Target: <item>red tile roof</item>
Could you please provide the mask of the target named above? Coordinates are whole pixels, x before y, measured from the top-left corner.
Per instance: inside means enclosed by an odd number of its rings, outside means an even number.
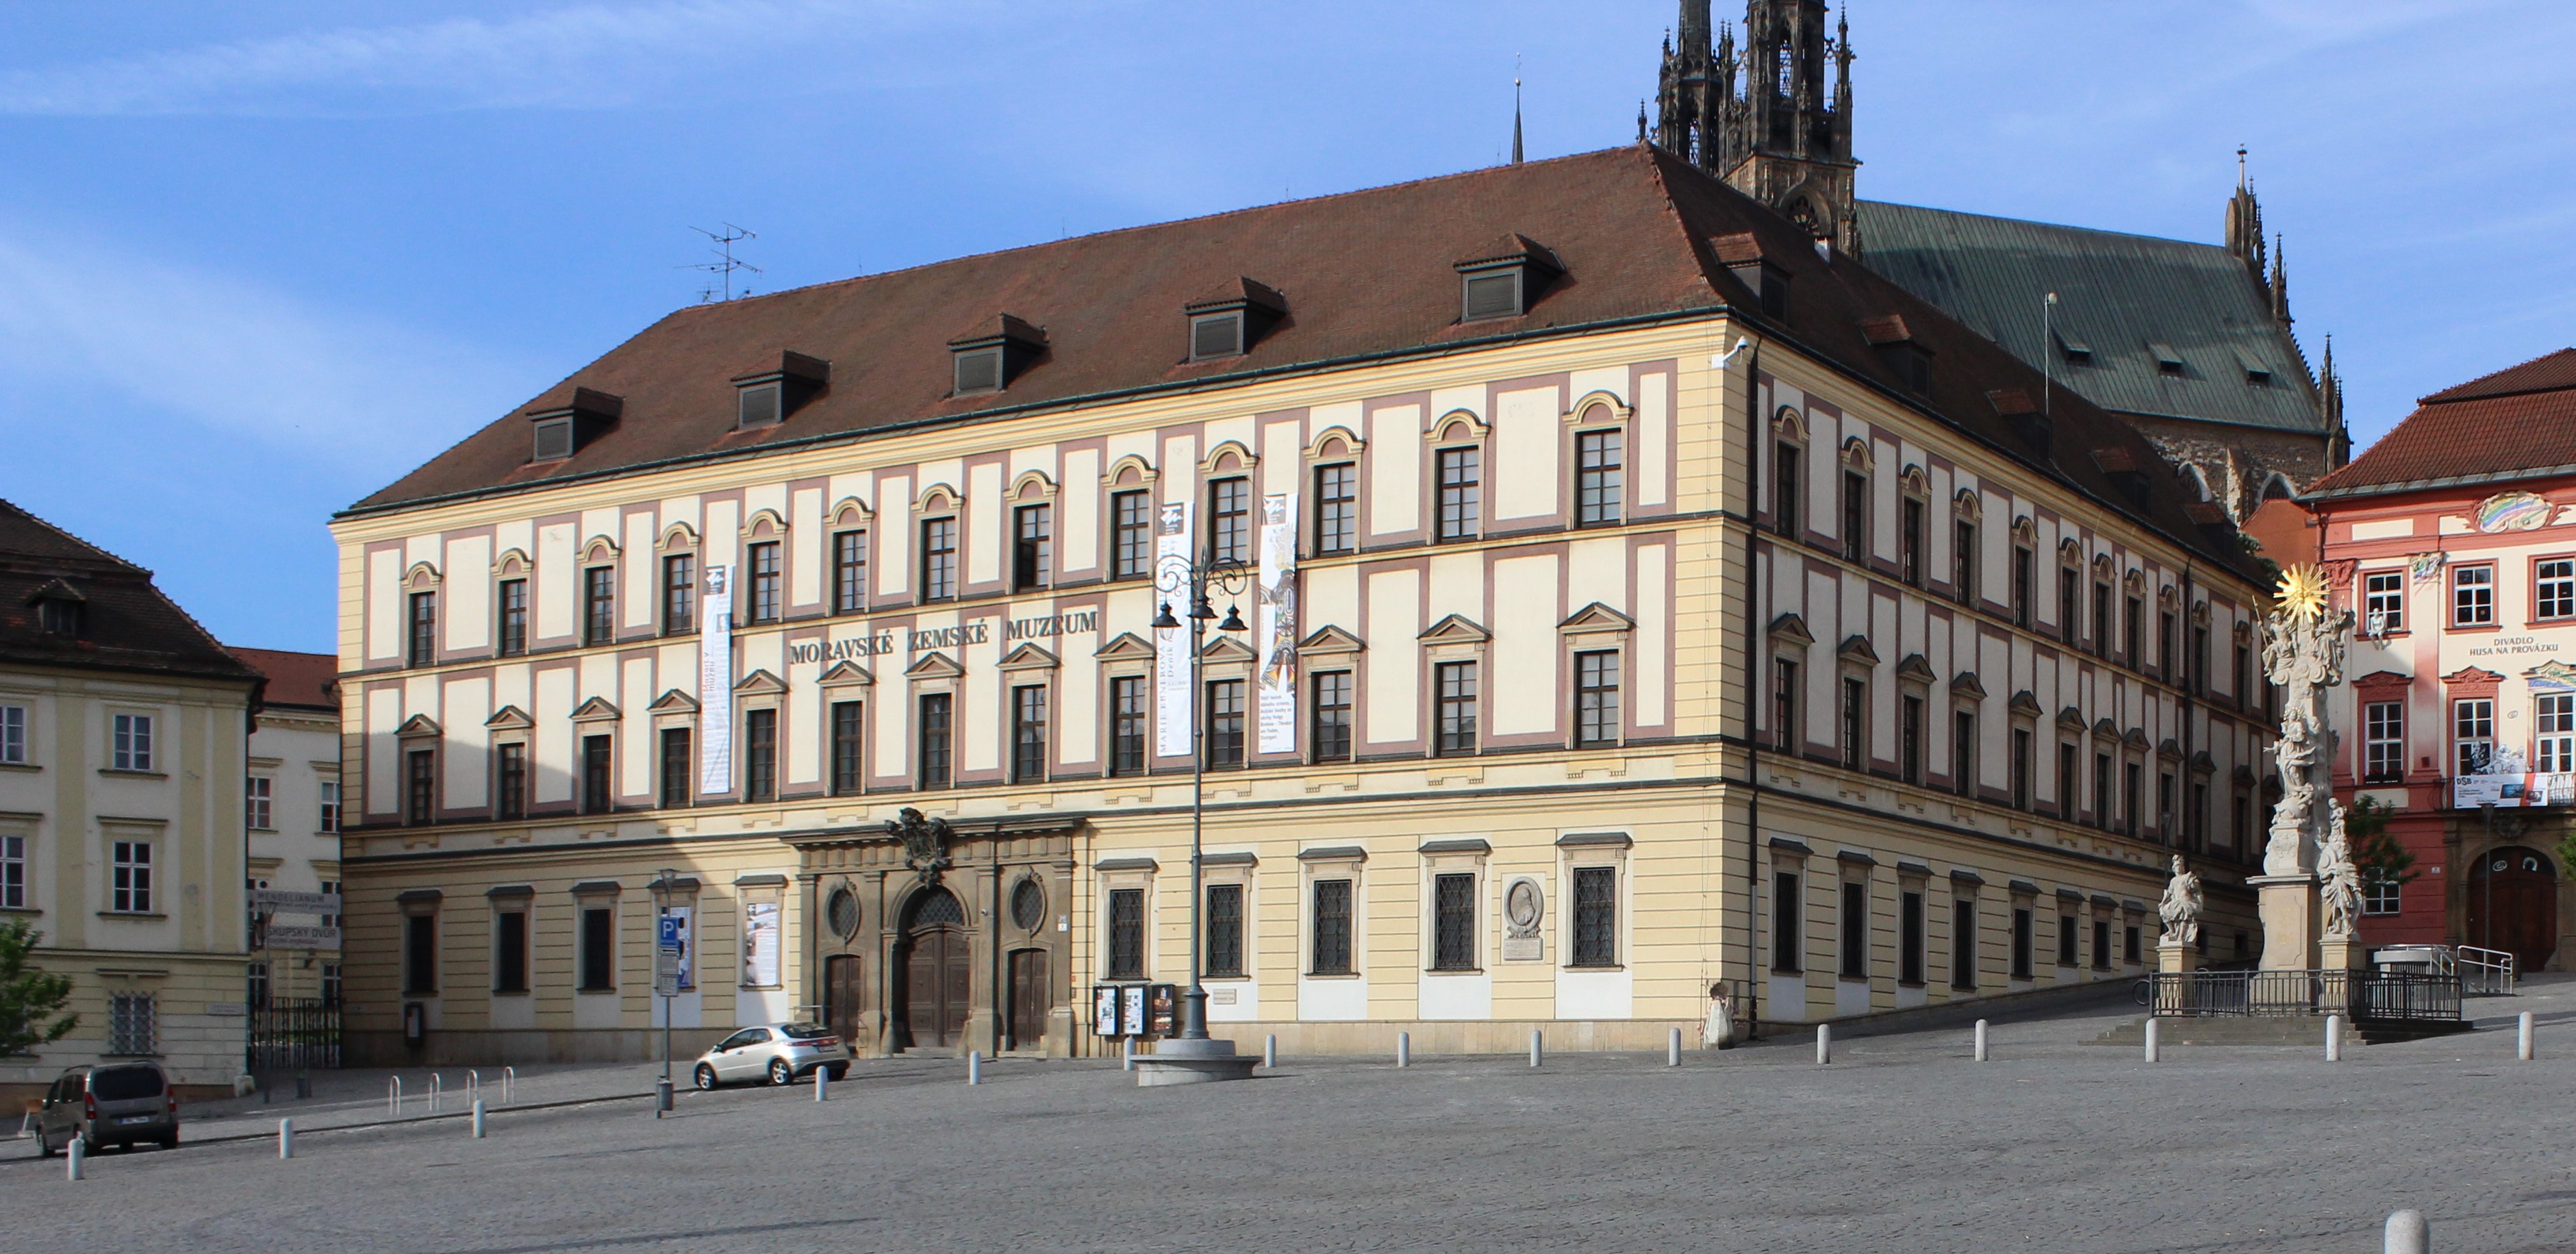
[[[628,471],[1099,400],[1600,327],[1710,316],[1731,304],[1742,318],[1904,398],[1908,387],[1863,335],[1864,321],[1886,319],[1936,359],[1928,404],[1958,428],[2075,485],[2111,509],[2144,517],[2178,542],[2232,567],[2250,568],[2238,544],[2184,515],[2185,492],[2156,492],[2140,507],[2083,455],[2049,457],[1994,410],[1989,391],[2041,392],[2038,372],[1848,257],[1824,258],[1798,228],[1683,161],[1652,147],[1632,146],[1059,241],[677,311],[350,510],[355,515],[441,498],[522,489]],[[1184,309],[1196,298],[1248,276],[1285,299],[1286,313],[1241,356],[1192,363]],[[829,384],[777,426],[737,432],[733,378],[746,362],[775,361],[786,350],[829,361]],[[954,395],[950,335],[1002,326],[1005,313],[1041,329],[1043,341],[1002,392]],[[1508,254],[1560,269],[1522,317],[1461,322],[1458,265]],[[580,388],[623,398],[620,416],[567,460],[532,464],[529,414],[564,410]],[[2129,426],[2059,387],[2051,418],[2059,451],[2134,445],[2141,466],[2161,459]],[[1723,262],[1760,257],[1792,280],[1787,325],[1772,324]]]
[[[232,647],[229,652],[268,678],[263,704],[268,707],[290,707],[335,711],[340,707],[336,695],[337,659],[334,655]]]
[[[2425,397],[2414,412],[2352,462],[2315,483],[2305,496],[2331,498],[2452,483],[2507,479],[2529,474],[2562,473],[2576,465],[2576,349],[2564,349]]]
[[[204,628],[153,584],[151,572],[106,552],[5,501],[0,501],[0,663],[175,674],[251,682],[256,674],[225,651]],[[56,595],[79,605],[79,631],[68,636],[43,630],[36,602]]]

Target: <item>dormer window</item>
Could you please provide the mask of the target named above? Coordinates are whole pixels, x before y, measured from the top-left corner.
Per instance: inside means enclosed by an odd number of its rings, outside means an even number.
[[[2161,342],[2151,342],[2148,347],[2161,375],[2169,377],[2182,377],[2185,373],[2185,362],[2179,353],[2168,344]]]
[[[1190,362],[1205,361],[1243,355],[1286,313],[1286,300],[1272,288],[1240,276],[1183,306],[1190,323]]]
[[[2093,352],[2089,344],[2062,328],[2057,328],[2052,333],[2063,359],[2070,364],[2090,364]]]
[[[575,387],[567,403],[541,404],[528,410],[534,438],[531,460],[539,462],[559,460],[572,456],[617,423],[622,413],[622,397],[583,387]]]
[[[2250,386],[2268,386],[2272,379],[2273,373],[2269,366],[2242,349],[2237,352],[2237,357],[2244,374],[2244,382]]]
[[[1931,386],[1932,349],[1918,341],[1903,316],[1889,315],[1863,320],[1861,325],[1864,335],[1883,361],[1906,390],[1918,396],[1928,396]]]
[[[81,633],[83,623],[84,597],[61,579],[52,579],[40,587],[27,598],[34,608],[39,630],[46,635],[77,638]]]
[[[1545,247],[1518,234],[1506,235],[1488,248],[1453,265],[1462,277],[1462,322],[1518,317],[1527,313],[1553,281],[1564,274],[1563,264]]]
[[[1047,348],[1044,330],[1004,312],[948,342],[953,358],[953,394],[960,395],[999,391],[1007,387]]]
[[[829,362],[788,350],[774,366],[732,377],[737,390],[737,430],[748,430],[772,426],[784,421],[827,386],[829,374]]]
[[[1765,257],[1756,237],[1750,231],[1711,238],[1710,245],[1716,257],[1753,295],[1761,312],[1768,317],[1784,320],[1788,315],[1790,275],[1782,268]]]

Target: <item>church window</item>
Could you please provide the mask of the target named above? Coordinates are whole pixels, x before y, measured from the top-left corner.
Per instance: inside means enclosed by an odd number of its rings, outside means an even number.
[[[1794,94],[1795,62],[1793,52],[1788,42],[1784,40],[1775,48],[1776,90],[1782,97]]]

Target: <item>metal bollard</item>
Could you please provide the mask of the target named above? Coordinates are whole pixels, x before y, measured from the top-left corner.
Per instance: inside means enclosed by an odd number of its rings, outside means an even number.
[[[968,1056],[967,1083],[971,1085],[981,1085],[981,1056],[979,1051],[970,1051]]]
[[[1543,1029],[1533,1029],[1531,1033],[1529,1052],[1529,1065],[1533,1068],[1541,1067],[1543,1060]]]
[[[485,1102],[478,1099],[472,1103],[471,1134],[474,1139],[484,1139],[487,1135]]]
[[[2149,1063],[2159,1062],[2159,1021],[2151,1016],[2146,1021],[2144,1031],[2144,1060]]]
[[[1400,1068],[1410,1067],[1410,1051],[1409,1032],[1399,1032],[1397,1037],[1396,1050],[1396,1065]]]
[[[1983,1019],[1976,1021],[1974,1035],[1974,1060],[1981,1063],[1990,1061],[1989,1036],[1989,1022]]]
[[[1667,1053],[1667,1066],[1677,1067],[1681,1064],[1682,1042],[1682,1030],[1676,1027],[1668,1030]]]
[[[428,1097],[430,1110],[433,1114],[439,1112],[443,1093],[443,1078],[439,1073],[433,1072],[430,1081]]]
[[[502,1075],[502,1104],[510,1104],[512,1100],[512,1087],[515,1077],[515,1067],[504,1067]]]
[[[1277,1038],[1275,1034],[1265,1036],[1265,1042],[1262,1066],[1266,1069],[1275,1069],[1277,1054]]]
[[[2383,1250],[2385,1254],[2429,1254],[2429,1222],[2420,1211],[2408,1209],[2392,1213],[2385,1222]]]
[[[67,1151],[66,1176],[67,1180],[78,1181],[84,1179],[86,1153],[85,1142],[77,1136],[70,1142]]]
[[[2330,1062],[2340,1062],[2342,1055],[2342,1047],[2341,1040],[2343,1025],[2342,1015],[2336,1014],[2327,1016],[2325,1044],[2325,1061]]]
[[[656,1087],[655,1115],[658,1120],[673,1110],[673,1084],[668,1078],[657,1080]]]
[[[2517,1059],[2523,1061],[2533,1061],[2536,1056],[2536,1024],[2534,1012],[2525,1011],[2518,1016]]]
[[[1819,1024],[1816,1031],[1815,1060],[1817,1065],[1828,1065],[1830,1061],[1831,1040],[1829,1024]]]
[[[828,1101],[827,1090],[829,1071],[827,1067],[817,1067],[814,1072],[814,1085],[813,1100],[819,1103]]]
[[[389,1077],[388,1099],[389,1103],[389,1117],[399,1118],[402,1099],[402,1084],[400,1076]]]
[[[1132,1072],[1135,1066],[1136,1050],[1136,1038],[1131,1036],[1122,1038],[1122,1049],[1123,1055],[1122,1070]]]
[[[278,1157],[282,1160],[291,1159],[293,1155],[293,1130],[291,1117],[279,1120],[277,1145]]]

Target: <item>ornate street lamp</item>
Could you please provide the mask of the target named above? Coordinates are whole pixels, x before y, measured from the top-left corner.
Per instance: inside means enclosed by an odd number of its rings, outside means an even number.
[[[1193,753],[1193,780],[1190,935],[1190,984],[1185,994],[1179,1040],[1209,1040],[1205,1008],[1207,995],[1201,984],[1202,963],[1203,861],[1202,853],[1204,782],[1207,753],[1202,671],[1205,624],[1217,618],[1209,598],[1211,588],[1233,597],[1250,585],[1252,570],[1241,560],[1210,555],[1193,564],[1169,562],[1157,567],[1156,587],[1165,597],[1151,626],[1158,630],[1179,629],[1183,624],[1172,614],[1172,598],[1186,594],[1189,638],[1190,718]],[[1239,634],[1249,630],[1232,603],[1216,630]]]

